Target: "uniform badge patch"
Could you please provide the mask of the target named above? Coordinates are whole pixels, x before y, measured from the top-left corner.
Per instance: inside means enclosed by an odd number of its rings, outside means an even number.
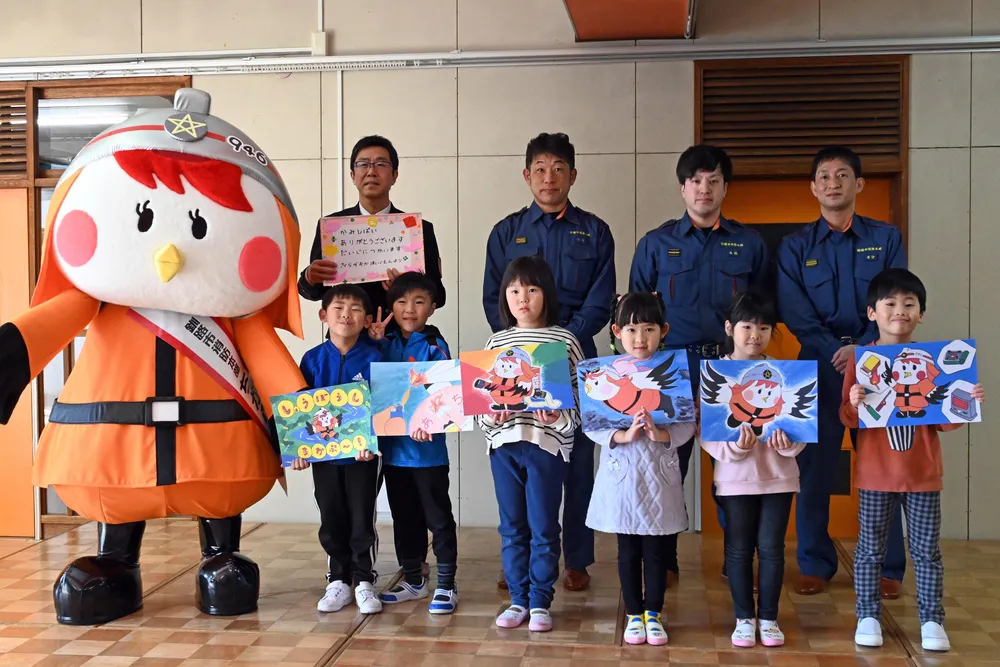
[[[809,259],[805,261],[805,266],[808,267],[813,267],[818,265],[818,260],[813,259]]]
[[[681,252],[680,249],[675,248],[671,248],[669,249],[668,250],[668,256],[680,256]]]
[[[527,243],[527,238],[525,237],[516,237],[515,240],[515,244],[519,245],[523,245]]]

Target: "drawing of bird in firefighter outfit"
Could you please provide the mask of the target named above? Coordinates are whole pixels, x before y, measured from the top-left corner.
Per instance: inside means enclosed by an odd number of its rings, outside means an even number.
[[[737,429],[744,425],[749,425],[759,438],[765,426],[783,414],[795,418],[805,420],[809,418],[804,412],[816,402],[815,381],[811,381],[799,387],[786,387],[783,378],[773,366],[765,362],[752,366],[737,380],[728,377],[717,371],[710,362],[705,362],[706,372],[703,376],[701,386],[701,400],[710,405],[726,405],[729,412],[726,423],[730,428]]]
[[[623,357],[618,358],[609,366],[602,366],[584,375],[584,390],[590,398],[601,401],[615,412],[632,417],[639,413],[644,409],[651,413],[657,411],[663,411],[669,419],[673,419],[675,412],[671,396],[663,392],[674,387],[678,378],[677,368],[672,368],[674,361],[674,355],[670,355],[665,361],[652,368],[636,363],[634,359]]]
[[[947,398],[950,382],[936,386],[935,381],[940,372],[930,354],[923,350],[911,348],[903,348],[883,374],[884,383],[891,388],[895,395],[894,402],[897,418],[918,418],[926,416],[928,406],[940,404]]]
[[[486,378],[476,379],[473,384],[475,388],[488,393],[492,402],[490,408],[494,411],[523,411],[531,407],[546,406],[555,408],[547,393],[540,388],[541,376],[541,368],[532,365],[529,353],[517,346],[501,351]]]
[[[268,397],[305,389],[303,376],[274,329],[302,335],[296,284],[300,235],[289,193],[270,160],[242,131],[210,113],[210,96],[201,90],[180,89],[172,107],[144,111],[96,136],[75,158],[57,183],[47,216],[40,273],[29,310],[0,326],[0,423],[8,422],[24,389],[85,327],[88,331],[78,362],[55,403],[36,449],[33,485],[54,488],[67,507],[98,523],[98,554],[76,559],[61,572],[52,590],[59,623],[94,626],[130,614],[142,606],[139,554],[146,520],[175,515],[197,516],[203,558],[196,577],[196,605],[214,616],[248,613],[257,608],[260,568],[240,552],[241,513],[265,496],[282,475]]]

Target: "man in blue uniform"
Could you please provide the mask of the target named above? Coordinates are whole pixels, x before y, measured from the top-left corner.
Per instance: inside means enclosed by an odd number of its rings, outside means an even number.
[[[532,204],[506,217],[495,225],[488,240],[483,291],[483,306],[493,332],[503,329],[499,313],[500,283],[508,262],[522,256],[540,255],[551,266],[559,293],[559,323],[578,338],[585,356],[597,357],[593,337],[607,328],[610,318],[610,309],[616,286],[614,238],[608,225],[598,217],[569,203],[569,191],[576,178],[575,151],[567,135],[542,133],[528,143],[523,176],[534,197]],[[565,573],[563,584],[568,590],[584,590],[590,585],[587,569],[594,561],[594,534],[584,523],[593,487],[594,444],[579,430],[576,435],[565,486],[565,498],[562,523]]]
[[[831,489],[845,430],[838,415],[842,397],[843,373],[857,346],[872,343],[878,336],[876,325],[866,317],[867,289],[872,278],[886,268],[906,268],[906,259],[901,232],[897,227],[855,214],[855,201],[864,184],[860,157],[847,147],[827,147],[817,153],[813,160],[811,191],[820,204],[822,218],[783,239],[778,252],[778,298],[782,320],[803,346],[798,358],[818,361],[819,387],[819,444],[808,445],[798,457],[801,485],[796,506],[797,558],[801,574],[794,590],[805,595],[821,592],[837,570],[837,555],[828,531]],[[882,593],[887,599],[897,597],[905,566],[901,516],[898,508],[892,523],[883,570]]]
[[[680,219],[668,221],[644,236],[637,245],[630,272],[630,291],[658,292],[663,298],[670,327],[665,343],[668,348],[687,349],[693,396],[698,394],[701,359],[719,357],[722,343],[726,339],[724,323],[734,294],[747,288],[766,286],[768,279],[768,261],[765,243],[757,232],[721,215],[721,209],[732,175],[732,161],[722,149],[706,145],[696,145],[687,149],[678,160],[676,174],[687,210]],[[682,478],[686,476],[695,442],[693,438],[678,448]],[[676,584],[679,569],[675,535],[671,552],[668,556],[668,586]],[[719,522],[724,522],[719,510]]]

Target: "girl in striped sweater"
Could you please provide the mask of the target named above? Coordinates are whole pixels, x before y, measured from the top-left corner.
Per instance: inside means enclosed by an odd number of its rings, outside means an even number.
[[[559,512],[567,468],[579,419],[575,405],[566,410],[542,410],[531,412],[499,412],[477,418],[486,436],[499,511],[503,569],[512,603],[496,620],[498,627],[514,628],[529,620],[529,631],[542,632],[553,629],[549,611],[559,570],[560,540]],[[487,350],[530,344],[559,342],[567,345],[573,389],[576,393],[576,364],[582,357],[580,345],[574,334],[559,326],[557,292],[551,269],[541,257],[520,257],[509,264],[501,282],[499,306],[502,321],[507,328],[494,334],[486,344]]]

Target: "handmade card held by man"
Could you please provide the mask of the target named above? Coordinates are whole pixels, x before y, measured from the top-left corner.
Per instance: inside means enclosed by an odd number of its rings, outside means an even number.
[[[581,416],[585,432],[630,428],[635,416],[644,409],[648,411],[654,423],[661,426],[671,423],[696,421],[686,353],[673,350],[656,352],[649,360],[639,360],[629,355],[610,356],[583,360],[577,364],[577,369]]]
[[[565,343],[554,342],[539,344],[528,344],[497,349],[460,353],[465,415],[482,415],[505,411],[518,412],[573,409],[576,405],[570,374],[568,351]]]
[[[979,381],[975,340],[953,340],[949,341],[880,346],[858,347],[855,354],[857,382],[865,388],[866,395],[858,409],[860,428],[871,428],[981,422],[981,406],[972,396],[973,386]]]
[[[817,384],[817,361],[747,360],[703,360],[701,364],[700,402],[701,424],[701,439],[705,441],[732,442],[738,440],[740,429],[746,426],[752,429],[759,439],[767,439],[778,429],[782,430],[792,442],[813,443],[818,442]]]
[[[355,457],[358,452],[366,449],[374,453],[378,452],[377,439],[371,430],[371,408],[369,387],[365,381],[270,397],[277,430],[283,466],[289,467],[296,457],[312,462]]]
[[[472,430],[474,423],[473,417],[464,414],[460,362],[456,360],[420,362],[373,363],[371,367],[373,428],[377,436],[395,436],[408,435],[419,429],[429,434],[446,433]]]
[[[321,249],[323,258],[337,262],[337,272],[334,278],[324,284],[328,285],[380,281],[387,279],[389,269],[394,269],[402,273],[410,271],[425,272],[424,243],[422,216],[418,213],[400,213],[370,216],[325,217],[320,221]]]

